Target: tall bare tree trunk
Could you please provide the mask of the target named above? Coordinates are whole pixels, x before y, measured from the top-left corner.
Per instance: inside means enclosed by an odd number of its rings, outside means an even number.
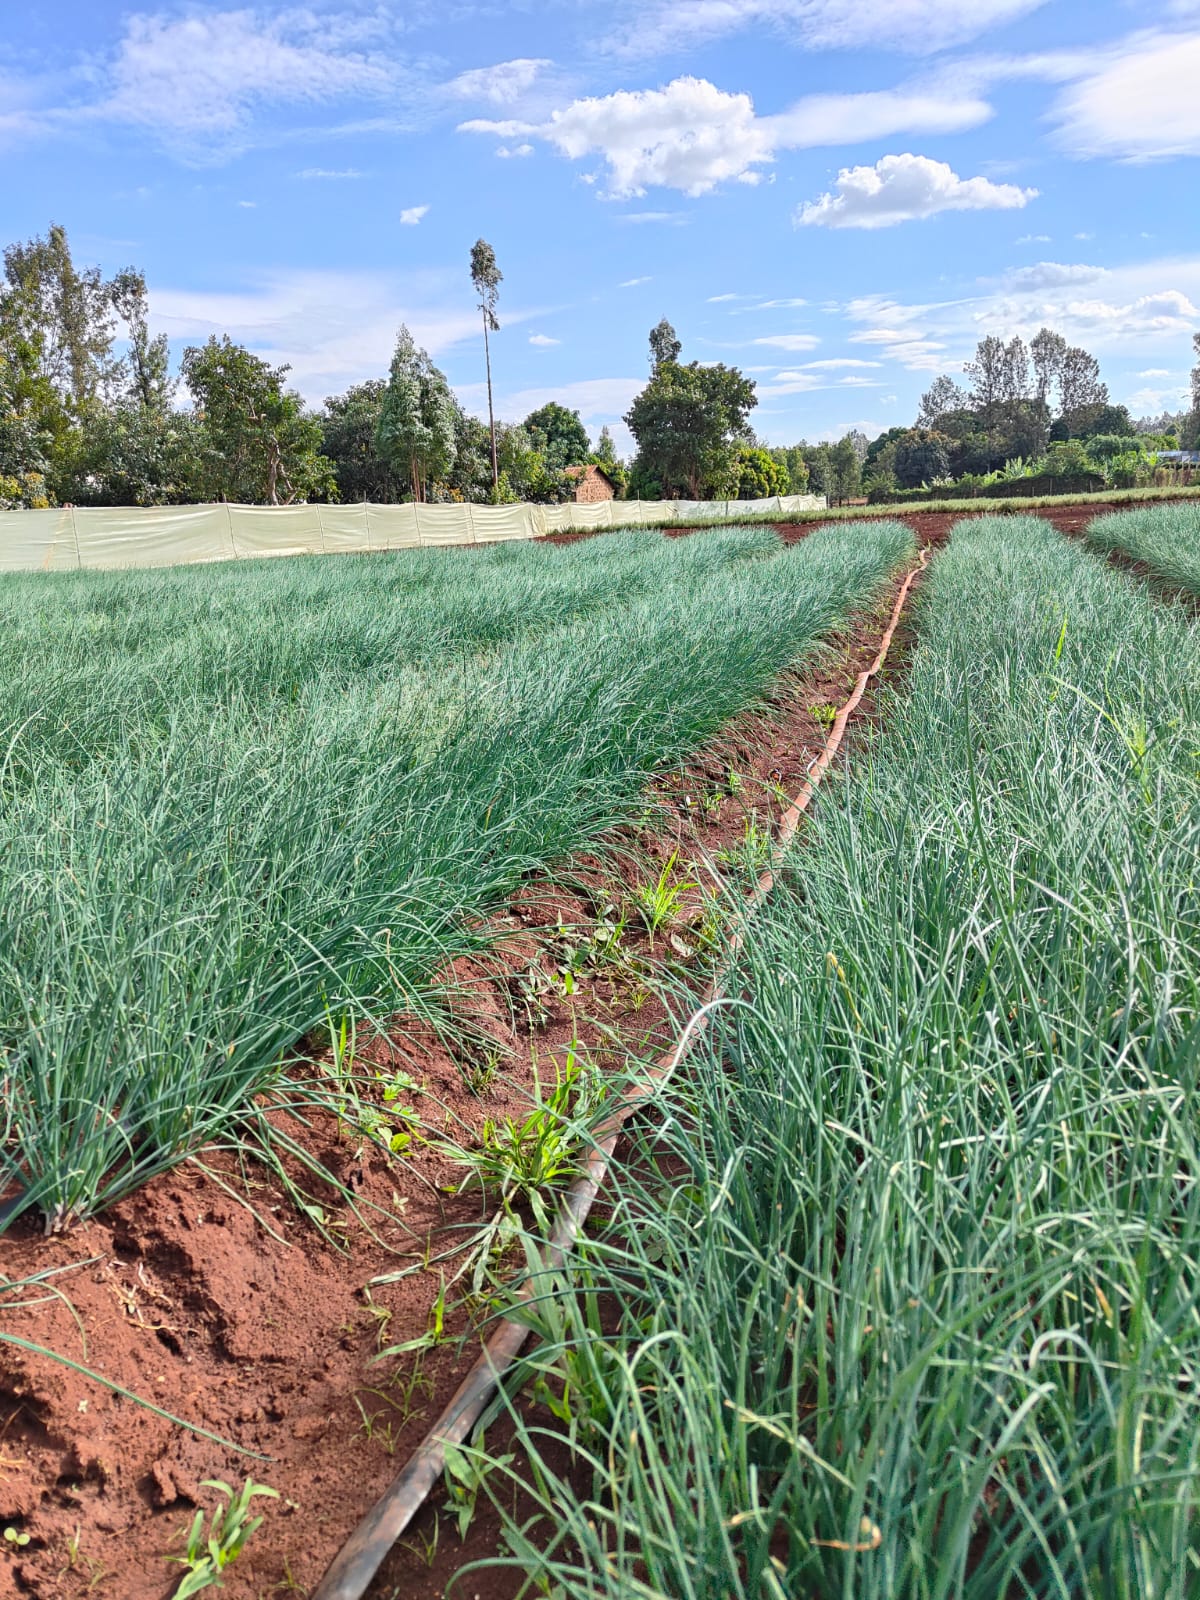
[[[483,319],[485,342],[485,358],[486,364],[492,465],[493,473],[493,484],[494,494],[498,489],[498,464],[493,400],[492,379],[490,364],[490,350],[488,320],[488,315],[485,309]]]

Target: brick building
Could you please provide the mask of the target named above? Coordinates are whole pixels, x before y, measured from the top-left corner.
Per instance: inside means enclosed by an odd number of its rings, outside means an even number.
[[[595,465],[567,467],[564,473],[573,484],[573,501],[579,504],[595,503],[613,500],[615,496],[615,486],[603,469]]]

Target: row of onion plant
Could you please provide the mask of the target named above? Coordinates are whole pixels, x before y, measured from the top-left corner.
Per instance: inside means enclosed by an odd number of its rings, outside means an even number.
[[[1034,518],[964,521],[928,570],[908,682],[886,702],[883,725],[823,796],[750,936],[708,1041],[662,1092],[655,1117],[640,1121],[605,1217],[566,1273],[540,1275],[523,1310],[542,1338],[523,1372],[553,1411],[514,1409],[518,1448],[493,1461],[478,1439],[470,1460],[502,1513],[510,1559],[536,1592],[568,1597],[791,1600],[1184,1599],[1200,1592],[1200,1152],[1196,1111],[1200,1034],[1200,627]],[[567,1473],[558,1441],[564,1429],[574,1449]]]
[[[1152,576],[1200,597],[1200,505],[1186,504],[1150,506],[1095,519],[1089,526],[1087,538],[1090,546],[1100,552],[1119,555],[1143,565]]]
[[[57,1228],[104,1205],[208,1142],[254,1126],[265,1139],[280,1138],[270,1097],[316,1095],[290,1069],[295,1043],[327,1018],[429,1011],[437,973],[482,938],[478,922],[523,882],[637,812],[649,773],[694,748],[872,593],[912,548],[906,529],[885,525],[818,535],[791,550],[765,529],[671,541],[646,533],[559,549],[520,548],[475,561],[458,552],[269,563],[260,568],[76,578],[15,586],[32,615],[26,646],[30,658],[0,750],[0,1044],[5,1060],[0,1156],[0,1227],[32,1209]],[[129,593],[174,609],[183,637],[131,605]],[[96,660],[70,640],[95,618]],[[27,711],[34,684],[42,684],[44,713]]]

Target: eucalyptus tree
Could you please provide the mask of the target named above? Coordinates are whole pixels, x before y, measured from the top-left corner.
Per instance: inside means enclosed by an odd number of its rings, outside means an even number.
[[[498,489],[499,477],[490,357],[490,334],[499,331],[500,325],[496,314],[499,286],[503,279],[492,246],[480,237],[472,248],[470,260],[471,278],[478,297],[478,304],[482,317],[484,334],[492,463],[493,491]]]
[[[401,326],[377,423],[376,440],[379,459],[398,476],[408,476],[414,501],[425,500],[429,484],[444,479],[455,459],[456,408],[446,379],[425,351],[417,346],[407,327]]]

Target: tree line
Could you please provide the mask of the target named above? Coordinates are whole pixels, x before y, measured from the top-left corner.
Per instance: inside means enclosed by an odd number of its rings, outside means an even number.
[[[625,473],[607,428],[594,447],[577,413],[551,402],[516,426],[495,423],[489,385],[489,422],[467,415],[426,353],[401,327],[388,376],[359,383],[313,410],[287,382],[287,372],[224,335],[184,350],[178,374],[172,375],[167,337],[150,335],[146,278],[132,267],[106,278],[98,267],[77,267],[64,229],[54,224],[45,237],[7,247],[0,279],[0,505],[161,505],[218,501],[271,504],[341,499],[561,500],[572,490],[565,468],[596,462],[622,487]],[[471,251],[471,274],[487,337],[500,328],[496,308],[501,276],[491,247],[481,239]]]
[[[753,499],[813,490],[837,501],[1019,471],[1130,473],[1151,436],[1164,447],[1200,444],[1200,334],[1196,334],[1192,410],[1138,424],[1111,402],[1094,356],[1045,327],[1029,343],[988,335],[964,369],[965,385],[940,375],[923,397],[914,426],[890,428],[873,440],[854,430],[836,442],[767,447],[753,433],[756,384],[735,366],[684,360],[681,340],[665,318],[649,334],[649,378],[624,417],[637,447],[629,465],[619,459],[610,430],[602,429],[594,447],[578,412],[551,401],[515,425],[496,422],[492,397],[492,337],[500,331],[498,304],[502,276],[492,247],[481,238],[470,251],[470,277],[483,323],[489,420],[467,414],[445,376],[402,326],[387,371],[309,408],[278,367],[224,335],[184,349],[178,375],[172,375],[167,337],[150,333],[146,278],[132,266],[110,276],[74,262],[65,230],[54,224],[45,237],[7,247],[0,279],[0,505],[159,505],[220,501],[282,505],[306,501],[561,501],[573,494],[572,468],[595,464],[609,477],[619,498]]]

